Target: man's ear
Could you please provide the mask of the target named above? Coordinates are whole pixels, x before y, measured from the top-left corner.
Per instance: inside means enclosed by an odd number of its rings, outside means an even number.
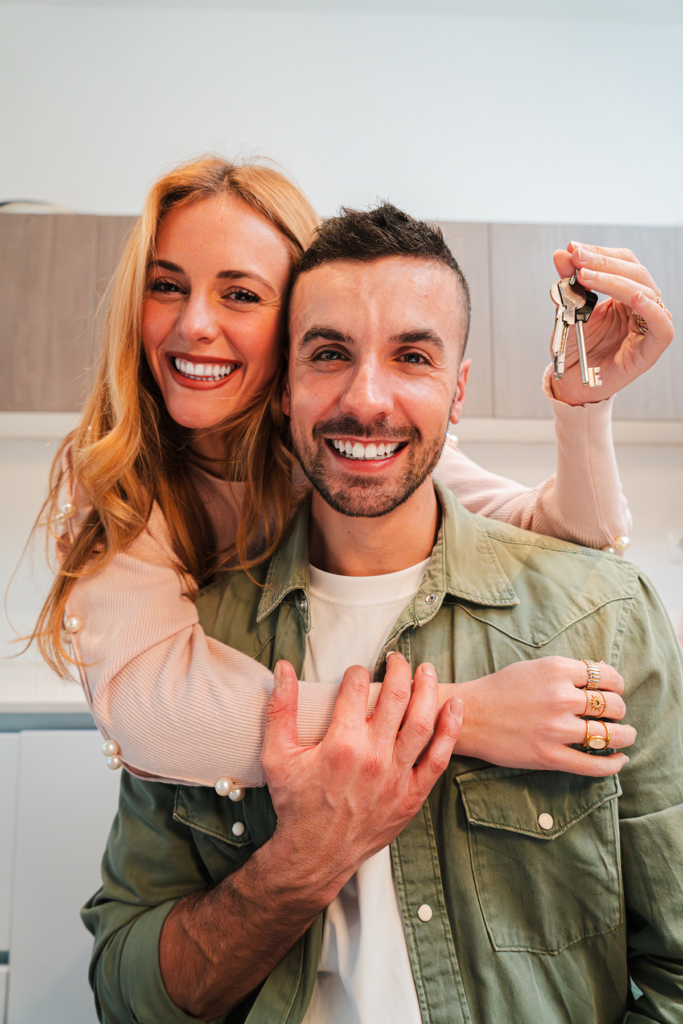
[[[282,385],[282,389],[281,408],[284,415],[289,417],[291,414],[291,400],[289,382],[287,373],[285,373]]]
[[[450,422],[455,425],[460,420],[465,399],[466,386],[471,363],[471,359],[467,359],[462,362],[460,367],[455,395],[453,401],[450,411]]]

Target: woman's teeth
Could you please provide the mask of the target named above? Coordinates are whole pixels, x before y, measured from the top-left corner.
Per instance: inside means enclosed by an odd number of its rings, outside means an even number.
[[[196,364],[184,359],[173,357],[173,363],[177,371],[183,375],[191,379],[203,381],[213,381],[223,379],[233,372],[237,364],[231,363],[218,364],[210,363],[202,363]]]
[[[399,442],[376,445],[372,443],[365,445],[359,442],[353,443],[349,441],[333,440],[332,443],[335,449],[348,458],[363,460],[372,460],[385,459],[393,455],[396,450],[399,446]]]

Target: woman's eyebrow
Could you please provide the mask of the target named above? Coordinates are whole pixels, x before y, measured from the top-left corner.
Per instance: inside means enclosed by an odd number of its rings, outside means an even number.
[[[216,279],[224,279],[231,280],[248,278],[259,282],[265,287],[271,290],[274,290],[272,285],[266,280],[254,272],[250,271],[235,269],[237,270],[224,270],[216,274]],[[182,267],[170,261],[161,259],[154,259],[149,261],[148,268],[156,268],[163,269],[181,274],[185,273]]]
[[[166,260],[157,259],[149,260],[148,268],[156,268],[165,269],[173,272],[184,273],[181,267],[178,265]]]

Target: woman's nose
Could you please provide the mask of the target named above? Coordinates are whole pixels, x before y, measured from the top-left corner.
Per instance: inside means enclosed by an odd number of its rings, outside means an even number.
[[[208,344],[214,342],[220,333],[220,327],[218,322],[209,297],[199,294],[190,294],[183,307],[176,325],[176,332],[189,344],[198,343]]]

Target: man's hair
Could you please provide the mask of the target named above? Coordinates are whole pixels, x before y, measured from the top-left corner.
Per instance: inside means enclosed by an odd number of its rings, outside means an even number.
[[[414,218],[389,203],[384,202],[372,210],[363,211],[342,207],[340,215],[324,221],[317,229],[296,270],[296,277],[326,263],[346,259],[370,262],[386,257],[397,256],[409,257],[442,263],[453,271],[458,281],[463,302],[464,322],[463,356],[469,332],[471,309],[469,288],[462,271],[445,241],[442,231],[438,226]]]

